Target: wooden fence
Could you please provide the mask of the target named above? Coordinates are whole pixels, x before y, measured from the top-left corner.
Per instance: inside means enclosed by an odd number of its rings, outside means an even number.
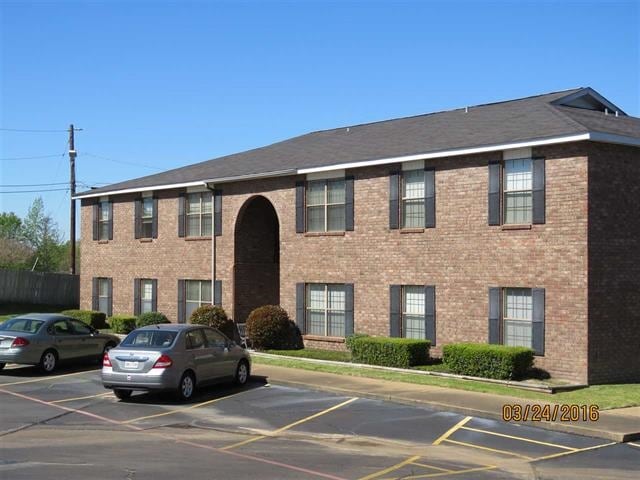
[[[0,303],[42,304],[47,305],[75,306],[79,305],[79,276],[61,273],[45,273],[22,270],[0,270]]]

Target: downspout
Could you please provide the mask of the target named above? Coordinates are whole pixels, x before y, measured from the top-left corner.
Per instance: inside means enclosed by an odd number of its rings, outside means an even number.
[[[212,303],[216,304],[215,303],[215,292],[216,270],[216,249],[215,220],[215,192],[213,184],[206,183],[206,188],[212,192],[212,230],[211,234],[212,238],[211,255],[211,285]],[[222,299],[219,300],[222,302]]]

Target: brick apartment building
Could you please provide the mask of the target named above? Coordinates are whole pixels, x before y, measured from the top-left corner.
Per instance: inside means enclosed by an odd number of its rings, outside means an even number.
[[[99,309],[111,314],[159,310],[182,323],[200,303],[220,303],[236,322],[244,322],[251,309],[264,304],[281,304],[302,329],[307,346],[344,349],[344,337],[355,331],[369,334],[429,338],[437,355],[444,343],[467,341],[527,345],[536,351],[536,365],[558,377],[593,383],[640,381],[640,123],[589,87],[509,101],[310,133],[272,145],[81,193],[82,237],[81,307]]]

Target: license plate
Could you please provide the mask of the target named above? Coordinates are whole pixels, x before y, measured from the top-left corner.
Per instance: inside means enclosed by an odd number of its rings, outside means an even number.
[[[136,362],[129,361],[125,361],[124,364],[124,368],[127,369],[136,369],[138,368],[139,362],[135,361]]]

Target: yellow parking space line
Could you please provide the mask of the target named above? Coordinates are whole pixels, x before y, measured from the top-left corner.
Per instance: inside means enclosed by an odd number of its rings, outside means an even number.
[[[422,467],[436,470],[446,472],[451,472],[455,470],[453,470],[447,469],[430,465],[425,464],[418,462],[411,462],[412,465],[414,465]]]
[[[79,397],[64,399],[49,402],[53,404],[69,402],[94,398],[107,397],[105,396],[113,395],[112,392],[108,392],[100,394],[80,397]]]
[[[417,456],[409,457],[409,458],[392,466],[382,470],[373,473],[359,479],[360,480],[370,480],[381,476],[399,469],[406,465],[413,463],[413,462],[421,457],[418,454]]]
[[[268,436],[274,436],[282,432],[331,412],[358,400],[358,397],[354,397],[334,406],[312,415],[304,418],[280,428],[271,432],[267,435],[262,435],[245,440],[222,448],[222,450],[227,450],[251,443],[265,438]]]
[[[528,460],[533,460],[533,458],[528,456],[509,451],[491,448],[474,444],[447,439],[444,439],[445,442],[463,446],[489,451],[496,453],[499,453],[507,455],[514,456]],[[574,453],[572,452],[563,452],[563,454],[570,453]]]
[[[504,434],[496,432],[468,427],[463,426],[461,429],[502,437],[541,445],[573,451],[578,450],[577,448],[556,444],[521,437]]]
[[[192,405],[192,406],[181,408],[160,413],[146,416],[139,417],[128,420],[121,422],[123,424],[129,424],[143,420],[171,415],[181,413],[205,406],[243,394],[253,390],[244,390],[233,394]]]
[[[538,461],[556,458],[575,454],[591,450],[599,449],[617,444],[617,442],[610,442],[610,443],[593,446],[575,450],[570,452],[563,452],[555,454],[548,455],[541,457],[537,457],[531,461]]]
[[[94,373],[99,370],[87,370],[83,371],[66,374],[51,376],[46,376],[34,379],[27,380],[15,382],[4,383],[0,384],[0,387],[3,388],[9,386],[25,384],[33,383],[62,378],[79,375],[87,373]]]
[[[428,478],[432,478],[444,476],[450,476],[464,474],[473,472],[484,471],[493,469],[497,468],[496,466],[489,465],[482,467],[478,467],[448,472],[444,472],[428,474],[412,476],[408,476],[402,477],[402,480],[410,480]]]
[[[434,441],[432,445],[439,445],[457,430],[463,426],[470,420],[473,418],[471,416],[467,416],[452,427],[437,439]]]

